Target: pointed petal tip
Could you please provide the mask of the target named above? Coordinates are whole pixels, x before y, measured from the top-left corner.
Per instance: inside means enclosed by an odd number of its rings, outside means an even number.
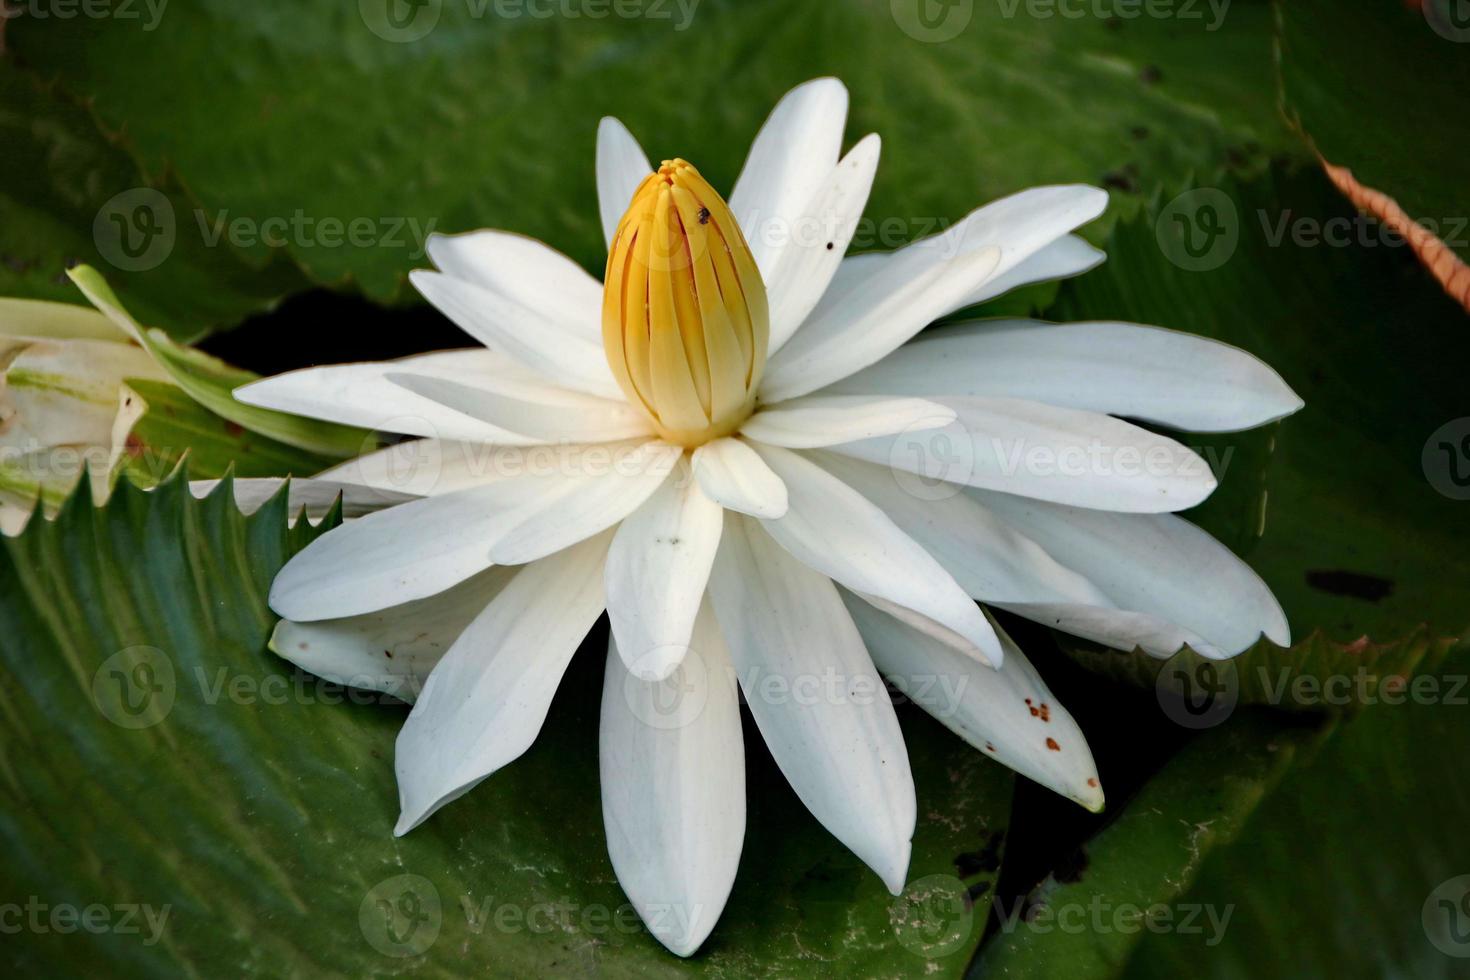
[[[1092,792],[1072,797],[1074,801],[1093,814],[1101,814],[1105,809],[1106,803],[1104,794],[1099,784]]]
[[[892,865],[878,872],[890,894],[898,896],[903,893],[907,880],[907,876],[911,858],[912,845],[911,841],[905,841],[901,854]]]

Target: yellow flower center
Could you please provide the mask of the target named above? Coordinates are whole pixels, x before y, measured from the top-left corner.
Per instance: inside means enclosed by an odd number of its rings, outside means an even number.
[[[734,432],[751,414],[767,355],[769,318],[765,287],[748,246],[728,205],[689,163],[668,160],[639,186],[612,242],[605,282],[602,337],[610,367],[630,402],[646,411],[664,440],[693,447]]]

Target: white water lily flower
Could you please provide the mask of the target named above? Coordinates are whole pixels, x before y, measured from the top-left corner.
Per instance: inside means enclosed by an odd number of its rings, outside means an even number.
[[[96,502],[105,501],[127,455],[127,439],[147,406],[125,382],[130,378],[169,382],[169,378],[144,350],[100,313],[70,304],[0,297],[0,530],[14,536],[25,527],[39,502],[45,514],[53,515],[86,473]]]
[[[745,818],[740,692],[777,763],[811,813],[899,893],[905,881],[917,803],[902,735],[880,673],[976,748],[1094,811],[1104,802],[1087,741],[1021,653],[974,599],[1117,648],[1168,656],[1187,643],[1212,658],[1236,655],[1262,636],[1288,643],[1287,621],[1266,585],[1224,546],[1171,513],[1199,504],[1217,484],[1197,454],[1118,415],[1196,431],[1244,430],[1289,415],[1303,405],[1272,370],[1244,351],[1186,334],[1125,323],[969,322],[919,334],[932,321],[1026,283],[1080,274],[1102,258],[1072,232],[1104,211],[1106,193],[1084,185],[1034,188],[982,208],[942,234],[889,253],[847,256],[879,161],[876,135],[840,156],[849,96],[840,81],[822,78],[790,92],[761,130],[727,205],[690,164],[675,159],[654,171],[628,131],[609,118],[598,132],[597,179],[610,255],[605,286],[548,246],[498,230],[431,239],[433,270],[413,273],[414,286],[485,348],[294,372],[237,391],[249,403],[422,438],[331,470],[329,478],[420,496],[336,528],[297,555],[275,579],[270,602],[283,617],[272,647],[307,670],[416,701],[396,744],[402,835],[527,750],[573,654],[605,608],[611,620],[600,741],[603,810],[611,859],[623,886],[657,938],[681,956],[699,947],[725,906],[741,851]]]

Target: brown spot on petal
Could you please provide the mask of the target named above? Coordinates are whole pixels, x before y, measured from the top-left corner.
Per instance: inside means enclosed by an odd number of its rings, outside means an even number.
[[[1060,745],[1052,738],[1046,738],[1046,744],[1047,748],[1053,751],[1060,751]]]

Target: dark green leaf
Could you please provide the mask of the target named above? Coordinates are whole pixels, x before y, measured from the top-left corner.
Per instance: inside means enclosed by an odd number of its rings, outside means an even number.
[[[909,8],[886,0],[640,0],[637,17],[532,17],[533,4],[427,2],[396,7],[319,2],[279,6],[203,0],[171,6],[146,35],[140,22],[25,20],[13,24],[7,41],[39,72],[94,102],[102,121],[126,129],[149,176],[174,166],[204,203],[202,221],[179,227],[181,237],[225,234],[256,255],[267,254],[266,221],[314,280],[332,283],[354,276],[374,298],[394,296],[407,269],[422,265],[425,232],[501,227],[543,238],[600,273],[606,258],[594,193],[593,150],[598,117],[618,114],[644,140],[649,156],[691,158],[718,187],[730,187],[760,122],[784,91],[812,77],[835,73],[853,88],[852,138],[878,130],[886,153],[859,246],[882,249],[928,233],[989,199],[1038,183],[1084,181],[1111,186],[1124,201],[1195,172],[1259,167],[1269,153],[1300,151],[1275,111],[1269,8],[1237,3],[1220,19],[1203,3],[1178,18],[1033,16],[1028,5],[955,4],[938,35],[928,32]],[[326,225],[357,220],[367,229],[356,245]],[[403,32],[387,24],[385,9],[408,18]],[[177,97],[181,78],[194,95]]]

